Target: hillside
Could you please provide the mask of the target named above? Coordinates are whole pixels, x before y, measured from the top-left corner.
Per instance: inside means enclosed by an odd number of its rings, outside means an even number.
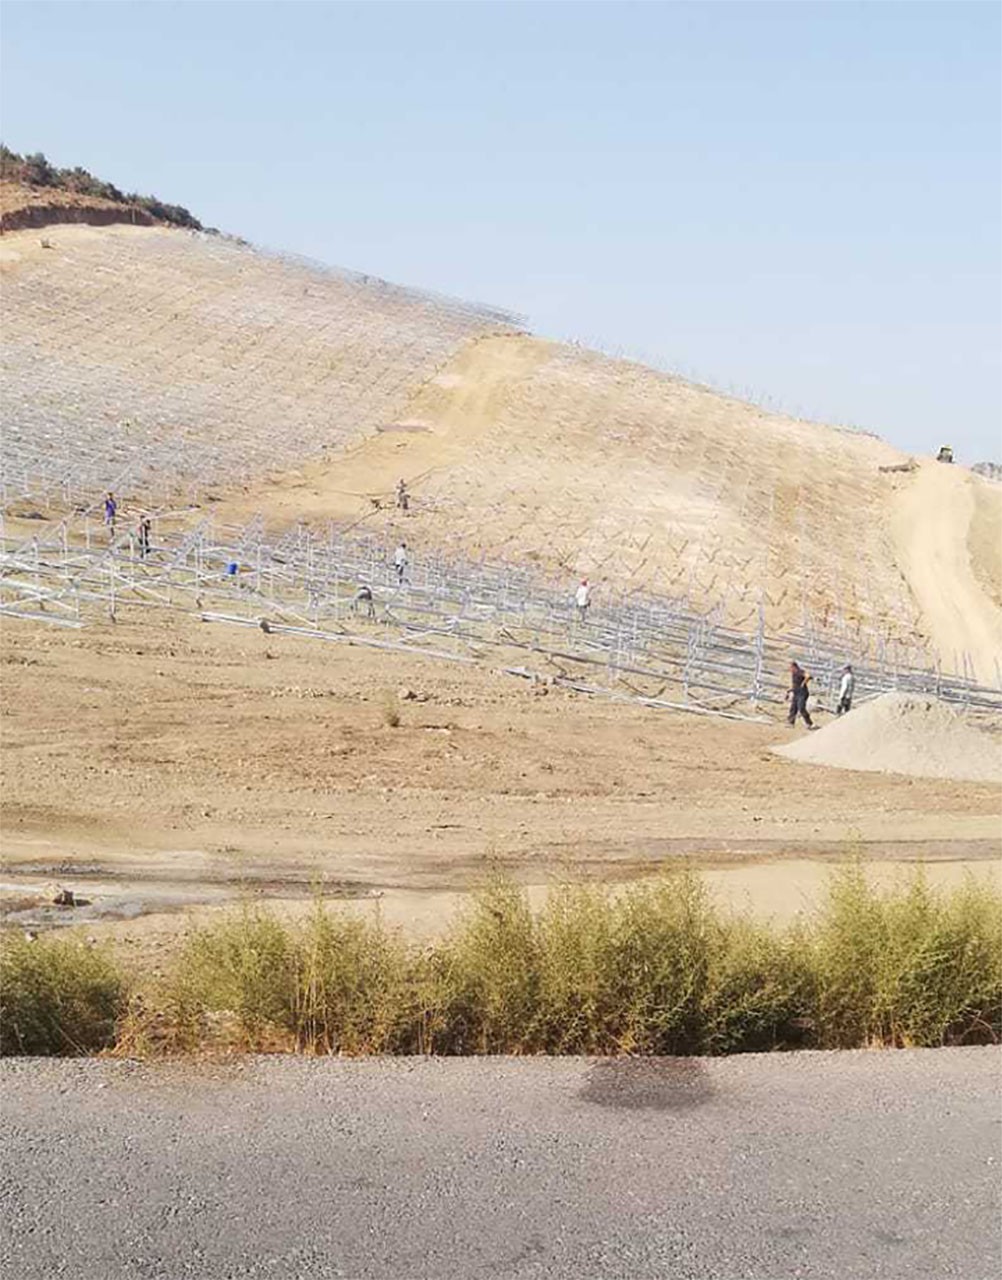
[[[1002,638],[996,591],[1002,489],[957,466],[894,470],[907,460],[876,437],[772,414],[647,368],[527,336],[506,316],[278,257],[200,234],[141,227],[53,228],[45,250],[30,231],[5,236],[0,255],[5,301],[5,499],[7,506],[86,504],[112,486],[130,501],[163,506],[212,494],[217,517],[245,521],[258,512],[273,523],[342,521],[392,539],[404,533],[412,547],[530,564],[560,580],[588,574],[601,593],[641,590],[679,597],[748,628],[763,614],[769,630],[827,628],[851,641],[861,633],[911,646],[932,642],[949,668],[964,671],[966,652],[979,678],[992,681]],[[405,524],[385,503],[402,476],[415,497]]]
[[[43,153],[23,156],[0,143],[0,233],[61,223],[156,225],[171,225],[200,231],[203,225],[184,207],[162,201],[156,197],[122,192],[113,184],[98,178],[82,167],[60,168],[51,165]]]

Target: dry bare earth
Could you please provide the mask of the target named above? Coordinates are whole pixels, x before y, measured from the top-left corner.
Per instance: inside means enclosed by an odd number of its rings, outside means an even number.
[[[554,689],[542,697],[523,681],[422,659],[221,628],[179,616],[124,612],[118,621],[75,633],[10,622],[4,629],[3,698],[4,853],[8,873],[33,871],[31,880],[119,877],[169,891],[175,901],[203,897],[205,886],[249,884],[279,897],[305,891],[319,877],[349,893],[396,886],[414,890],[462,888],[480,879],[495,860],[532,883],[573,870],[619,880],[688,853],[719,859],[847,855],[858,847],[872,857],[997,857],[1000,803],[996,786],[827,770],[779,759],[768,748],[790,736],[785,725],[742,724],[593,701]],[[401,726],[386,724],[385,694],[404,684],[423,699],[400,701]]]

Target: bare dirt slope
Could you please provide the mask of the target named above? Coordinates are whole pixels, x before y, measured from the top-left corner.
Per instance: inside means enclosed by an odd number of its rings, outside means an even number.
[[[731,621],[747,624],[756,618],[760,602],[773,629],[798,625],[806,611],[820,624],[838,621],[905,641],[930,640],[940,648],[946,666],[967,649],[982,680],[994,679],[994,658],[1002,652],[1002,612],[984,586],[1002,559],[991,535],[1002,515],[1002,490],[961,469],[924,464],[916,474],[879,470],[902,462],[899,454],[872,436],[783,418],[635,365],[521,336],[471,342],[443,371],[413,393],[397,429],[381,432],[348,452],[252,486],[221,510],[240,520],[261,509],[272,520],[349,518],[386,533],[522,561],[534,560],[569,577],[584,573],[601,587],[647,588],[688,597],[702,606],[723,603]],[[388,497],[398,477],[407,479],[416,500],[407,522],[372,506],[372,498]],[[980,519],[971,527],[969,508],[976,499]],[[923,513],[931,500],[936,507],[935,524]],[[949,591],[937,598],[936,583],[947,579]]]
[[[415,385],[432,376],[469,336],[505,327],[498,317],[461,304],[434,299],[376,281],[254,251],[245,245],[203,233],[163,227],[58,227],[47,230],[44,249],[35,232],[5,235],[0,250],[4,300],[3,362],[6,459],[15,497],[23,475],[24,494],[36,502],[84,501],[109,488],[144,504],[184,501],[247,476],[257,477],[364,437],[392,419]]]
[[[974,654],[979,676],[997,640],[997,529],[1002,528],[1002,490],[953,470],[881,471],[902,457],[876,438],[776,416],[645,368],[524,336],[498,316],[186,233],[161,229],[57,227],[49,250],[29,231],[4,237],[5,462],[11,491],[33,496],[52,520],[116,482],[131,520],[134,504],[197,499],[201,507],[177,518],[243,521],[260,511],[274,524],[336,519],[412,545],[528,562],[563,579],[587,572],[603,590],[646,589],[721,608],[732,621],[751,626],[762,607],[772,630],[812,618],[902,641],[933,639]],[[348,891],[463,889],[497,860],[534,882],[576,866],[618,880],[683,854],[720,858],[841,856],[858,848],[874,856],[997,857],[1001,799],[992,785],[812,769],[774,756],[785,726],[716,721],[594,701],[469,667],[196,623],[180,613],[121,608],[117,621],[69,631],[7,620],[2,642],[3,844],[8,877],[110,877],[154,888],[168,905],[246,883],[283,897],[321,876]],[[401,476],[412,486],[413,510],[403,517],[385,503]],[[393,728],[385,705],[400,685],[416,691]],[[31,538],[36,520],[11,532]]]
[[[260,509],[275,520],[353,518],[391,535],[520,561],[535,560],[553,573],[588,574],[597,587],[648,589],[689,598],[706,607],[722,602],[735,623],[754,621],[761,602],[773,628],[801,622],[804,610],[882,627],[903,640],[916,638],[916,610],[894,561],[887,505],[902,477],[878,472],[878,465],[898,460],[893,450],[871,437],[787,420],[650,370],[527,337],[502,337],[473,342],[440,373],[412,395],[397,431],[384,431],[347,454],[301,469],[282,480],[261,482],[221,511],[242,518]],[[388,494],[401,476],[410,483],[416,499],[406,524],[371,506],[371,497]],[[862,508],[873,514],[862,525],[853,513]]]
[[[1002,657],[1002,612],[993,587],[1002,568],[1002,544],[998,541],[1002,511],[1002,489],[964,469],[927,461],[899,488],[893,512],[896,556],[920,610],[922,629],[929,635],[947,668],[963,672],[966,652],[977,676],[984,683],[996,683],[1000,677],[998,664]]]
[[[212,492],[223,518],[356,522],[391,539],[405,530],[416,555],[424,545],[534,562],[555,575],[589,574],[601,590],[643,588],[722,608],[730,622],[752,626],[762,606],[770,629],[843,624],[850,649],[854,629],[907,644],[934,642],[948,666],[969,651],[980,679],[992,679],[1001,615],[992,594],[999,557],[990,531],[1002,527],[1002,489],[951,468],[922,468],[917,475],[880,471],[903,457],[874,436],[785,418],[640,366],[519,334],[494,313],[439,302],[363,277],[321,271],[214,238],[160,228],[54,228],[54,249],[43,252],[30,231],[4,236],[6,451],[26,467],[28,489],[45,467],[64,468],[66,483],[96,493],[114,483],[139,504]],[[411,484],[416,502],[405,526],[383,504],[400,476]]]

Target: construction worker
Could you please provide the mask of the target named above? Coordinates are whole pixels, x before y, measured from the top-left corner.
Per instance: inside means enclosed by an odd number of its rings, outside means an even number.
[[[409,510],[409,495],[405,481],[402,477],[398,482],[396,493],[396,505],[399,510],[406,512]]]
[[[144,559],[149,555],[150,546],[151,521],[148,515],[142,514],[139,519],[137,528],[138,532],[138,542],[140,558]]]
[[[375,620],[376,615],[372,590],[368,585],[363,584],[358,589],[353,599],[352,606],[353,613],[363,612],[368,619]]]
[[[852,666],[847,663],[843,669],[840,683],[838,705],[835,713],[839,716],[850,711],[854,692],[855,679]]]
[[[408,563],[407,545],[404,540],[397,547],[394,556],[394,566],[397,577],[398,584],[402,585],[404,580],[405,573]]]
[[[109,535],[113,540],[115,533],[115,527],[117,515],[117,503],[113,493],[109,491],[104,502],[104,522],[109,531]]]
[[[591,589],[587,578],[583,578],[577,589],[575,597],[575,602],[578,613],[579,621],[585,622],[590,603]]]
[[[790,666],[791,685],[790,690],[790,704],[788,718],[788,722],[791,726],[795,724],[798,714],[802,717],[809,728],[814,728],[813,723],[807,709],[810,675],[795,661],[791,661]]]

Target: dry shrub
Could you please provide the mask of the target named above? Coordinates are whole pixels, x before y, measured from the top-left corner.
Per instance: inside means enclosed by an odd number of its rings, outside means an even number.
[[[451,1054],[495,1054],[531,1051],[531,1034],[538,996],[537,928],[525,892],[503,877],[496,877],[477,895],[443,942],[428,951],[422,967],[425,1040],[429,1051]]]
[[[330,911],[320,900],[297,941],[297,973],[294,1029],[299,1045],[315,1052],[386,1053],[414,1051],[419,1010],[414,958],[397,933],[387,930],[380,917],[366,921]]]
[[[247,908],[197,931],[185,942],[166,980],[134,996],[119,1031],[117,1053],[271,1050],[358,1054],[376,1053],[719,1054],[793,1047],[844,1048],[870,1045],[929,1045],[998,1039],[1002,1030],[1002,896],[972,880],[954,892],[933,893],[920,871],[886,892],[875,891],[858,864],[834,873],[820,915],[784,929],[720,913],[697,874],[683,869],[614,894],[601,886],[567,885],[555,889],[538,915],[531,911],[526,892],[504,878],[493,878],[440,942],[417,948],[376,919],[360,919],[329,908],[321,899],[306,919],[291,925],[265,910]],[[90,1052],[109,1045],[122,1010],[125,987],[110,957],[67,941],[17,942],[7,944],[3,956],[4,1052]]]
[[[554,889],[539,916],[532,916],[525,893],[510,883],[498,879],[476,898],[473,907],[430,958],[431,1047],[439,1053],[684,1054],[765,1049],[801,1042],[811,978],[791,941],[743,921],[730,922],[718,914],[697,874],[682,870],[614,895],[602,886],[567,885]]]
[[[953,892],[933,891],[920,867],[895,887],[881,893],[870,884],[860,863],[833,872],[814,943],[818,1041],[825,1047],[842,1048],[873,1044],[900,1046],[929,1046],[975,1040],[997,1040],[1002,1032],[1002,900],[997,892],[971,879]]]
[[[381,717],[383,722],[387,727],[396,728],[402,724],[402,711],[399,697],[394,691],[387,689],[381,694]]]
[[[21,937],[5,937],[0,952],[0,1052],[4,1055],[53,1055],[74,1056],[102,1051],[114,1042],[117,1022],[125,1008],[126,990],[124,979],[109,950],[90,947],[73,938],[46,937],[30,942]]]

